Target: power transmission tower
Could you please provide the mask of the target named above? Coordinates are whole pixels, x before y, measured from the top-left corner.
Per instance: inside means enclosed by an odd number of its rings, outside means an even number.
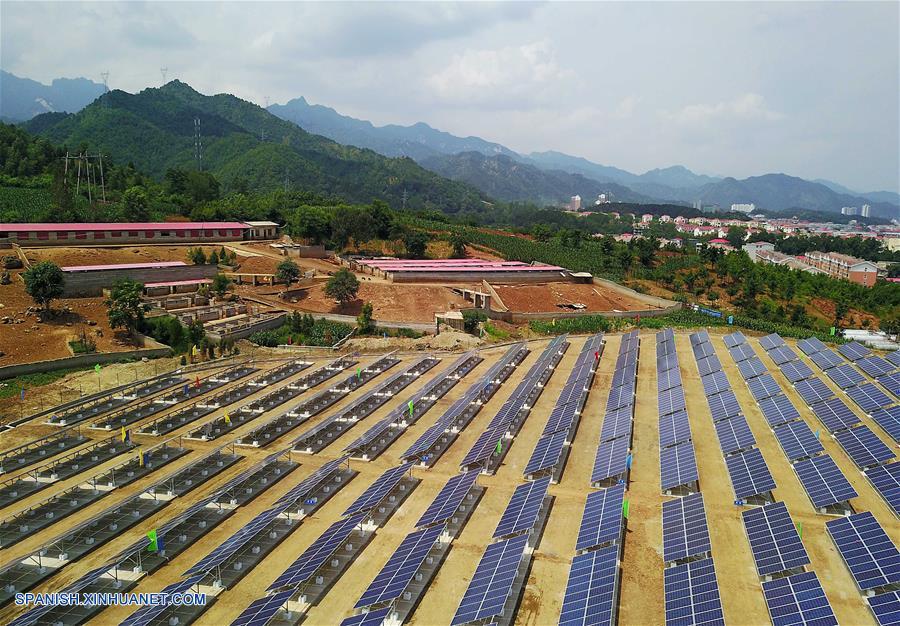
[[[406,188],[404,188],[402,194],[402,207],[404,211],[406,208],[407,201],[408,197],[408,193]]]
[[[195,141],[195,157],[197,164],[198,171],[202,171],[202,148],[201,125],[199,116],[195,116],[194,119]]]
[[[101,76],[104,86],[105,90],[104,99],[104,107],[107,108],[109,107],[108,97],[109,91],[108,82],[109,74],[109,70],[101,72]]]
[[[162,68],[160,68],[160,70],[162,78],[162,84],[165,85],[166,83],[166,78],[168,70],[167,66]]]

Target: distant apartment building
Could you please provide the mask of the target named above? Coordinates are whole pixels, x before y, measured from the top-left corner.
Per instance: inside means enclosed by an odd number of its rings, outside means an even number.
[[[859,207],[842,207],[841,212],[842,215],[846,215],[850,216],[855,215],[859,215]]]
[[[580,211],[582,207],[582,198],[578,195],[572,195],[569,202],[566,206],[566,209],[570,211]]]
[[[647,223],[651,222],[653,218],[653,214],[643,214],[641,218],[641,222],[643,223]]]
[[[731,205],[731,212],[753,213],[756,209],[755,204],[751,203],[738,203]]]
[[[860,216],[863,217],[869,217],[870,215],[870,211],[871,207],[867,204],[863,204],[860,211]]]
[[[774,252],[775,246],[773,243],[762,241],[749,243],[742,246],[743,249],[754,263],[758,262],[758,255],[762,252]]]
[[[834,252],[810,251],[805,256],[806,262],[833,277],[864,285],[871,288],[875,283],[879,273],[877,265],[873,262]]]

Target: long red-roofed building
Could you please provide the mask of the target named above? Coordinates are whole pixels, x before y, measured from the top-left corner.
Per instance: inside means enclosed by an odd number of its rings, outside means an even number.
[[[88,245],[174,243],[204,243],[234,241],[254,239],[275,239],[279,234],[279,225],[273,222],[148,222],[144,223],[0,223],[0,239],[8,239],[23,246],[63,245],[75,246]]]

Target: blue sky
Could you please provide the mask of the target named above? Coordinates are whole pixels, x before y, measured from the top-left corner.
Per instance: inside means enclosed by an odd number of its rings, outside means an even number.
[[[900,2],[508,3],[220,3],[214,2],[24,3],[0,2],[0,63],[5,70],[45,82],[59,76],[99,78],[108,69],[111,87],[134,91],[161,83],[160,67],[205,93],[229,92],[260,104],[300,97],[379,124],[424,122],[455,134],[480,136],[521,151],[559,150],[638,172],[679,163],[701,173],[742,177],[771,172],[834,180],[857,190],[900,189]]]

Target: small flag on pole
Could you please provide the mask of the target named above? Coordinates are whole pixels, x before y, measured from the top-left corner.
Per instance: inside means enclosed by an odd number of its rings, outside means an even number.
[[[139,448],[138,453],[139,466],[142,467],[144,466],[144,458],[143,451]]]
[[[224,417],[225,424],[230,425],[231,423],[230,417],[228,412],[225,412]]]
[[[358,380],[361,379],[361,368],[359,367],[357,367],[357,372],[356,370]]]
[[[124,426],[122,426],[121,429],[121,441],[126,443],[127,439],[126,431]]]
[[[820,430],[817,430],[815,433],[815,434],[817,441],[820,437]]]
[[[801,539],[802,537],[803,526],[802,522],[798,522],[797,524],[798,534]]]
[[[99,375],[101,368],[100,364],[95,364],[94,368],[95,372]]]
[[[624,498],[623,503],[623,517],[627,519],[629,515],[629,500]]]
[[[830,336],[835,336],[836,330],[836,329],[833,325],[830,329]]]
[[[502,452],[502,437],[499,441],[498,439],[497,445],[495,450],[495,454],[498,455]]]
[[[201,386],[201,382],[200,381],[199,376],[197,376],[195,382],[195,387],[198,388]]]
[[[411,400],[408,402],[409,414],[411,418],[413,416],[414,408],[414,404],[412,400]]]
[[[597,351],[595,351],[595,360],[599,360],[600,358],[600,354],[599,350]]]
[[[292,336],[289,335],[288,338],[288,345],[292,345]]]
[[[23,387],[21,388],[20,389],[20,400],[24,400],[25,396],[25,388]]]
[[[146,535],[149,540],[148,551],[151,552],[159,552],[159,538],[156,529],[153,529],[146,533]]]
[[[632,458],[633,458],[631,453],[629,453],[626,458],[626,468],[630,470],[632,463]]]

